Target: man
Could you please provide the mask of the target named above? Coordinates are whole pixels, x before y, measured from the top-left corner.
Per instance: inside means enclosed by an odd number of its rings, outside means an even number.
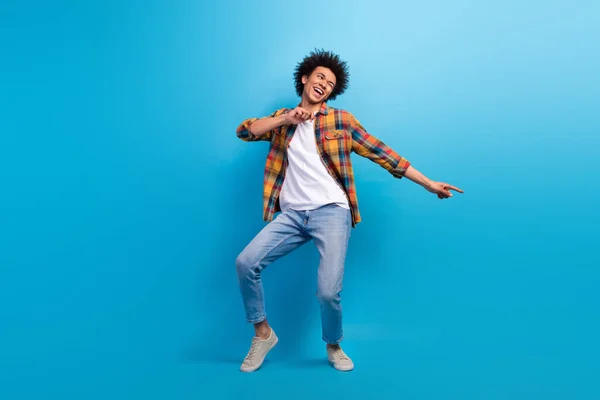
[[[397,178],[405,177],[444,199],[452,196],[450,189],[462,193],[460,189],[446,183],[432,181],[418,171],[404,158],[364,129],[354,116],[346,111],[329,107],[325,101],[333,100],[347,89],[348,81],[347,64],[330,51],[317,50],[312,52],[297,65],[294,74],[296,91],[301,100],[295,109],[280,108],[268,117],[247,119],[237,129],[237,136],[245,142],[266,141],[270,143],[270,149],[266,162],[264,178],[263,217],[268,223],[237,257],[236,267],[247,320],[254,325],[255,333],[250,348],[240,368],[244,372],[253,372],[261,366],[267,353],[277,344],[278,338],[266,319],[261,272],[268,265],[313,239],[320,254],[317,293],[321,309],[322,338],[325,342],[329,362],[339,371],[350,371],[355,366],[339,345],[343,337],[341,302],[340,298],[347,246],[351,231],[361,220],[358,205],[350,153],[354,152],[378,164]],[[282,211],[275,219],[273,214]]]

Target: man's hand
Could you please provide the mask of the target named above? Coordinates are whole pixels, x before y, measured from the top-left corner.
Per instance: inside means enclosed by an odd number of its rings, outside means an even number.
[[[448,198],[453,196],[450,190],[453,190],[460,193],[464,193],[462,190],[452,185],[442,182],[431,182],[427,185],[425,185],[426,190],[437,195],[439,199],[443,199]]]
[[[314,119],[314,114],[301,107],[297,107],[292,110],[285,114],[284,114],[286,122],[290,124],[299,124],[305,121],[310,119]]]

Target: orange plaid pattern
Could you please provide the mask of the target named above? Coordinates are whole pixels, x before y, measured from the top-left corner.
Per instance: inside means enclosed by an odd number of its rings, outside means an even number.
[[[344,191],[348,199],[352,215],[352,222],[353,228],[361,221],[352,165],[350,156],[352,152],[369,159],[384,168],[395,177],[400,179],[410,164],[408,160],[402,157],[376,137],[368,133],[353,115],[346,111],[330,107],[324,103],[315,118],[315,135],[318,151],[324,164],[331,175]],[[279,195],[284,181],[287,164],[287,149],[293,137],[296,125],[283,125],[256,137],[251,134],[248,129],[259,118],[248,118],[237,127],[236,134],[241,140],[249,142],[254,141],[270,141],[270,147],[265,166],[263,188],[263,220],[271,221],[275,213],[281,210],[279,203]],[[283,108],[272,113],[271,117],[279,116],[293,109]]]

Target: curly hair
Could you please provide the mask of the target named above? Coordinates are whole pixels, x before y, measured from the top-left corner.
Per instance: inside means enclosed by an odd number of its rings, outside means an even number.
[[[302,96],[304,85],[301,78],[305,75],[308,76],[319,66],[329,68],[336,77],[336,83],[329,97],[330,100],[335,100],[336,97],[344,93],[348,86],[349,80],[349,75],[347,63],[341,60],[338,55],[328,51],[317,49],[313,51],[300,62],[296,66],[294,73],[295,88],[298,96]]]

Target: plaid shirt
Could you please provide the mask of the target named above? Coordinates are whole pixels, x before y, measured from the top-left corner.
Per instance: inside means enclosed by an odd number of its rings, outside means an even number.
[[[377,138],[367,133],[355,117],[347,111],[333,108],[323,104],[314,121],[317,149],[327,170],[344,191],[348,199],[352,215],[352,227],[361,221],[359,210],[353,171],[350,155],[354,152],[378,164],[389,172],[395,177],[401,179],[410,163]],[[256,141],[270,141],[270,150],[267,157],[264,175],[263,202],[263,220],[271,221],[275,213],[281,210],[279,202],[279,195],[284,181],[286,168],[288,163],[286,151],[294,134],[296,124],[283,125],[256,137],[251,134],[247,128],[259,118],[249,118],[242,122],[237,129],[236,134],[242,140],[247,142]],[[279,116],[293,109],[283,108],[274,112],[271,117]]]

